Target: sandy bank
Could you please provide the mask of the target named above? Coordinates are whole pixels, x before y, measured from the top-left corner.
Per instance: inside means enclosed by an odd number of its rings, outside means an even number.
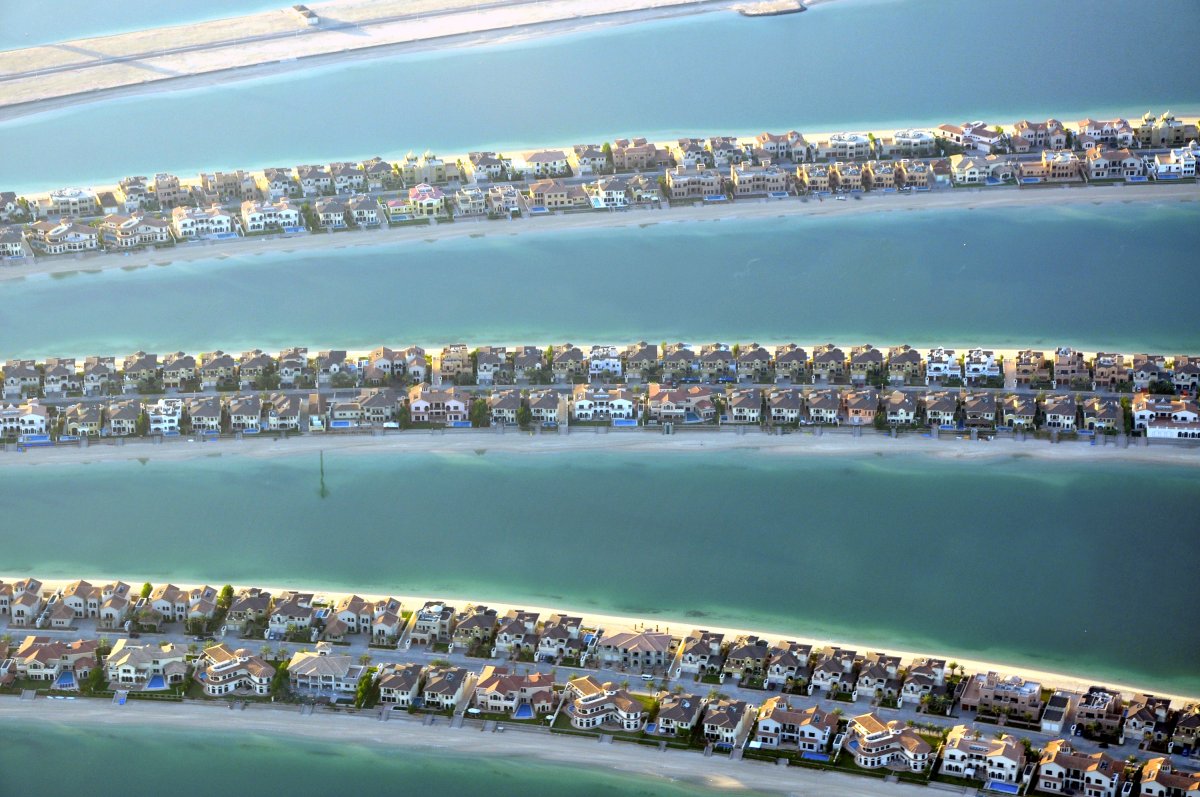
[[[319,450],[328,453],[394,455],[402,453],[454,456],[474,456],[511,453],[549,455],[585,452],[679,454],[749,452],[766,456],[926,456],[956,462],[988,462],[1023,458],[1076,463],[1124,462],[1193,467],[1200,465],[1200,448],[1156,441],[1147,446],[1094,445],[1076,441],[1052,443],[1045,439],[973,441],[948,434],[937,440],[909,432],[895,439],[866,429],[860,438],[847,433],[817,434],[812,430],[781,436],[747,428],[745,435],[729,431],[686,431],[670,436],[639,430],[620,430],[579,426],[564,434],[485,430],[424,431],[413,430],[385,435],[308,435],[279,439],[269,437],[189,443],[185,438],[157,445],[149,440],[129,440],[124,446],[96,442],[86,448],[64,447],[0,453],[0,468],[140,461],[170,462],[210,457],[244,457],[259,459],[316,455]]]
[[[645,746],[624,744],[600,745],[591,739],[512,730],[504,733],[483,733],[472,727],[452,729],[445,722],[429,727],[399,717],[384,724],[372,717],[328,712],[302,717],[296,708],[270,708],[253,705],[244,711],[230,712],[225,706],[190,704],[155,704],[148,701],[131,701],[119,709],[102,700],[24,701],[14,698],[0,698],[0,719],[26,724],[43,722],[72,727],[152,727],[293,737],[338,744],[361,744],[394,749],[415,749],[450,755],[533,758],[557,764],[580,765],[626,774],[693,783],[734,791],[750,789],[788,795],[819,794],[829,797],[870,797],[874,795],[914,795],[926,793],[923,787],[898,783],[885,785],[874,779],[743,760],[735,762],[721,756],[707,758],[695,751],[662,752]]]
[[[336,250],[369,248],[387,244],[429,245],[444,240],[467,238],[483,239],[523,234],[649,227],[653,225],[692,222],[727,222],[754,219],[852,216],[867,213],[906,213],[956,209],[1033,208],[1139,203],[1192,203],[1200,200],[1200,189],[1194,184],[1111,184],[1100,186],[970,189],[959,189],[907,194],[863,194],[861,199],[841,201],[791,197],[783,200],[743,200],[718,207],[691,205],[656,210],[637,208],[622,212],[575,213],[504,221],[464,220],[432,226],[387,228],[378,230],[312,234],[286,237],[255,237],[224,241],[181,244],[157,251],[142,250],[130,253],[95,253],[69,257],[39,258],[13,266],[0,266],[0,282],[48,274],[90,273],[115,269],[134,269],[155,265],[232,258],[247,259],[267,253],[306,255]]]
[[[310,27],[288,9],[175,27],[157,28],[0,53],[0,120],[98,99],[161,90],[173,90],[367,58],[452,47],[486,45],[731,8],[728,0],[510,0],[476,3],[459,0],[343,0],[337,3],[311,4],[321,23]]]

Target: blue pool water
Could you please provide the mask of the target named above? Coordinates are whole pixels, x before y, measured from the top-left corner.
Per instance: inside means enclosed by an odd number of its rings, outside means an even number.
[[[59,675],[54,684],[54,688],[60,690],[72,690],[76,688],[76,684],[75,677],[73,672],[64,672]]]
[[[155,690],[164,690],[167,688],[166,683],[163,677],[159,675],[154,675],[149,680],[146,686],[146,691]]]
[[[516,710],[513,715],[514,719],[534,719],[534,713],[531,705],[527,704],[521,704]]]
[[[1018,785],[992,780],[985,785],[984,790],[1006,794],[1018,794],[1019,790]]]

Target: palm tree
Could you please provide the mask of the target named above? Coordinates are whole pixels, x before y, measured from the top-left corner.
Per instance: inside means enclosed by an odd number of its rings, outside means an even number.
[[[365,666],[369,664],[372,658],[370,654],[365,652],[359,656],[359,661],[361,665]]]
[[[263,645],[260,651],[260,657],[264,659],[264,660],[270,658],[272,650],[269,645]]]

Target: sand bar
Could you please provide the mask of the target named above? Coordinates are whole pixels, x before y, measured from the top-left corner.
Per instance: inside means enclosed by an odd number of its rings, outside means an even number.
[[[342,0],[308,5],[321,21],[312,27],[288,7],[256,14],[175,27],[159,28],[0,52],[0,120],[78,102],[163,88],[178,89],[232,77],[254,77],[330,63],[438,48],[496,43],[731,8],[729,0],[496,0],[480,3],[457,0]]]

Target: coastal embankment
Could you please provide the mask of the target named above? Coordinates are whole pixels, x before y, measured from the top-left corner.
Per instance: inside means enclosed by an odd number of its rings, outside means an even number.
[[[867,193],[854,200],[803,198],[741,200],[715,207],[701,204],[652,209],[553,215],[507,220],[463,220],[426,226],[404,226],[374,230],[244,238],[179,244],[164,249],[142,249],[131,252],[103,252],[55,257],[40,257],[0,267],[0,282],[51,274],[128,269],[227,257],[243,257],[269,253],[301,254],[405,242],[424,244],[455,238],[503,238],[517,235],[636,227],[685,222],[735,222],[739,220],[796,217],[831,217],[870,213],[906,213],[958,209],[1012,208],[1044,208],[1068,205],[1104,205],[1138,203],[1194,203],[1200,201],[1200,191],[1195,184],[1144,183],[1018,188],[959,188],[947,191],[900,194]]]
[[[151,29],[95,38],[0,52],[0,120],[92,100],[162,90],[177,90],[232,79],[260,77],[295,69],[424,50],[499,43],[733,8],[731,0],[507,0],[477,3],[448,0],[343,0],[336,2],[311,4],[312,17],[305,17],[290,8],[184,26]]]
[[[312,740],[336,746],[367,746],[399,751],[412,750],[462,758],[490,757],[539,760],[738,792],[748,791],[786,795],[819,794],[825,797],[875,797],[880,794],[903,796],[929,793],[924,787],[902,783],[884,784],[877,779],[794,767],[782,767],[746,759],[734,761],[725,756],[706,757],[699,751],[663,751],[638,744],[597,745],[595,740],[560,734],[549,740],[545,732],[525,732],[513,725],[505,733],[482,733],[473,725],[452,729],[446,721],[429,727],[404,715],[382,724],[371,712],[360,714],[326,711],[302,717],[298,708],[252,704],[244,711],[229,711],[225,704],[130,702],[118,708],[103,700],[47,700],[23,701],[15,697],[0,697],[0,722],[26,727],[40,723],[95,730],[151,727],[238,735],[227,742],[253,735]]]

